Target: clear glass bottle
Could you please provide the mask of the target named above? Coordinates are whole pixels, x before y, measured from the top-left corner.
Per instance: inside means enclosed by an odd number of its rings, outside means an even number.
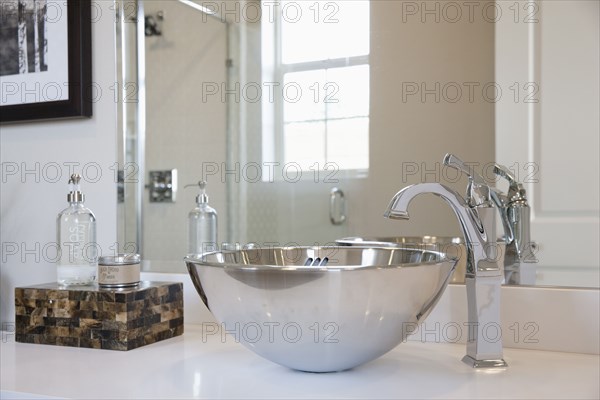
[[[59,251],[59,257],[57,263],[57,277],[59,285],[90,285],[94,283],[97,273],[96,219],[92,211],[84,206],[84,196],[80,190],[80,175],[74,173],[69,180],[70,193],[66,196],[70,206],[60,212],[57,218],[57,240]]]
[[[188,213],[188,254],[197,255],[207,252],[218,250],[217,245],[217,214],[216,210],[208,205],[208,196],[205,191],[206,185],[206,181],[200,181],[198,185],[200,189],[200,193],[196,198],[196,207]]]

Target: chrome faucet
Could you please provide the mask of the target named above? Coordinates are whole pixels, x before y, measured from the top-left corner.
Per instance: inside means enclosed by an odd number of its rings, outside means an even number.
[[[504,228],[506,247],[504,261],[505,284],[535,284],[535,266],[525,266],[520,263],[532,264],[537,262],[535,255],[536,245],[530,240],[530,208],[527,201],[526,192],[522,184],[517,181],[512,173],[504,166],[495,164],[494,173],[508,181],[509,187],[506,195],[495,189],[491,189],[491,197],[499,211]]]
[[[444,185],[437,183],[424,183],[408,186],[397,193],[392,199],[384,216],[393,219],[408,219],[408,207],[413,198],[423,193],[432,193],[444,199],[451,207],[458,219],[467,245],[467,261],[465,282],[467,291],[468,313],[468,330],[467,353],[462,360],[475,368],[507,367],[507,363],[503,360],[503,352],[500,322],[500,293],[503,277],[501,267],[498,262],[496,236],[496,212],[492,198],[492,191],[485,181],[456,156],[447,153],[443,161],[445,165],[466,173],[469,179],[466,198]]]

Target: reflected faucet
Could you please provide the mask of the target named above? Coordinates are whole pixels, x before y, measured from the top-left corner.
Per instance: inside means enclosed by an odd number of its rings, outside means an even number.
[[[500,293],[503,277],[501,268],[498,262],[495,221],[496,217],[492,191],[484,180],[457,157],[447,153],[443,161],[444,165],[454,168],[467,174],[469,179],[466,199],[453,190],[439,183],[425,183],[408,186],[397,193],[392,199],[384,216],[393,219],[409,219],[408,208],[411,201],[420,194],[431,193],[440,197],[447,202],[457,217],[464,235],[467,251],[466,282],[468,310],[468,330],[467,353],[462,360],[475,368],[495,368],[508,366],[503,357],[500,321]],[[495,331],[494,336],[489,332]]]
[[[522,184],[517,181],[512,173],[504,166],[495,164],[494,173],[508,181],[509,187],[506,195],[495,189],[491,191],[491,198],[499,210],[505,233],[506,249],[504,261],[505,284],[535,284],[536,269],[534,265],[522,265],[521,263],[531,264],[537,262],[535,255],[536,245],[530,240],[530,208],[527,201],[526,192]]]

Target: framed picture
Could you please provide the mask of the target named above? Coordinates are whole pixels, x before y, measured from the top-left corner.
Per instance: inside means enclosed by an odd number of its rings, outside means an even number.
[[[0,5],[1,9],[0,40],[0,123],[6,123],[63,118],[92,117],[92,91],[91,0],[1,0]]]

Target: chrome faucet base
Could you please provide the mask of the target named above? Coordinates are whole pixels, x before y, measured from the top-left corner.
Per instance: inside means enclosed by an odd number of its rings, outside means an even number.
[[[495,359],[477,360],[470,356],[466,355],[462,359],[463,362],[473,368],[480,369],[503,368],[509,367],[508,366],[504,359]]]

